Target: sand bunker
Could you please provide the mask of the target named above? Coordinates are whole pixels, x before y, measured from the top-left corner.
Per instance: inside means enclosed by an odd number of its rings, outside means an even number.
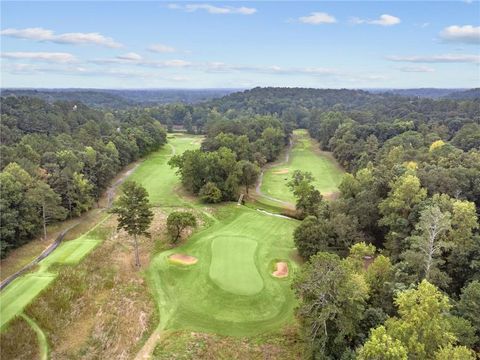
[[[285,262],[277,262],[276,265],[276,270],[271,274],[275,277],[279,278],[283,278],[288,276],[288,264]]]
[[[195,257],[183,254],[174,254],[170,256],[169,255],[169,260],[174,263],[185,265],[192,265],[196,263],[197,263],[198,259]]]
[[[287,169],[281,169],[277,171],[272,172],[274,173],[273,174],[279,175],[284,174],[288,174],[289,172],[289,170]]]

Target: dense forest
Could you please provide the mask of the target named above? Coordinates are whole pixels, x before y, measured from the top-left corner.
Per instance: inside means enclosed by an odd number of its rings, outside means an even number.
[[[2,256],[10,250],[23,244],[38,234],[46,224],[78,215],[91,208],[121,168],[134,161],[161,147],[166,141],[166,132],[159,122],[151,117],[123,112],[116,114],[94,110],[80,103],[62,102],[51,104],[39,99],[27,97],[7,97],[2,99],[0,132],[1,136],[1,226],[1,238]]]
[[[289,184],[297,200],[297,218],[302,220],[294,234],[295,245],[305,264],[294,281],[293,288],[299,299],[298,315],[310,357],[320,359],[473,359],[472,349],[480,349],[479,301],[480,297],[480,232],[478,220],[480,209],[480,100],[418,98],[354,90],[329,90],[278,88],[257,88],[196,104],[173,103],[114,110],[94,110],[78,102],[49,102],[29,97],[6,97],[2,99],[1,139],[2,143],[1,182],[2,249],[18,247],[40,232],[43,223],[78,215],[91,207],[120,168],[158,148],[166,142],[165,130],[180,126],[188,132],[206,135],[201,149],[187,151],[170,159],[170,165],[177,169],[185,188],[209,203],[233,200],[257,181],[262,165],[275,160],[288,143],[293,128],[306,128],[323,150],[330,151],[348,172],[341,183],[338,200],[326,201],[313,185],[311,174],[299,171],[294,173]]]

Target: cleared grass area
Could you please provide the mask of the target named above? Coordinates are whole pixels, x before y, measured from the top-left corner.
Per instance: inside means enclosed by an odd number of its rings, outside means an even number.
[[[26,306],[44,289],[55,279],[56,275],[54,273],[42,272],[40,273],[28,274],[15,280],[0,293],[0,328],[3,329],[6,324],[13,318],[21,313]]]
[[[278,218],[264,214],[246,207],[230,204],[219,209],[218,220],[206,229],[197,233],[184,246],[163,252],[154,257],[147,272],[147,276],[158,304],[162,329],[183,329],[227,335],[242,336],[252,335],[276,330],[287,323],[293,321],[293,309],[296,303],[289,281],[275,279],[271,275],[271,262],[278,258],[288,258],[293,248],[292,234],[297,224],[294,220]],[[199,262],[186,268],[171,264],[168,258],[171,254],[179,252],[196,257]],[[292,272],[296,267],[292,261]]]
[[[261,188],[262,193],[273,198],[294,203],[295,199],[287,185],[290,180],[293,173],[296,170],[308,171],[312,173],[315,179],[314,185],[323,195],[327,195],[337,192],[338,188],[343,176],[343,172],[340,166],[335,161],[331,155],[320,151],[317,144],[311,139],[306,130],[294,130],[294,142],[293,147],[287,163],[280,163],[270,167],[265,171]]]
[[[169,136],[168,143],[165,147],[146,158],[129,178],[140,183],[147,189],[151,204],[158,206],[180,206],[184,201],[174,192],[179,184],[179,179],[175,172],[168,164],[169,159],[175,154],[180,154],[187,150],[197,149],[200,145],[203,137],[191,135],[176,134]]]

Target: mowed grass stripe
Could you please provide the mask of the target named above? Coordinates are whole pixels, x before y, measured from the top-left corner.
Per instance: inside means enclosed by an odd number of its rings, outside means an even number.
[[[0,328],[2,328],[14,317],[21,313],[26,306],[44,289],[55,279],[56,274],[45,272],[38,274],[28,274],[16,279],[3,290],[0,294]]]
[[[267,169],[264,174],[261,189],[264,194],[283,201],[294,202],[295,198],[287,185],[294,171],[299,170],[311,172],[315,179],[314,186],[323,194],[327,194],[337,192],[344,173],[340,167],[330,155],[321,152],[315,148],[317,146],[305,130],[294,130],[294,145],[287,164],[283,163],[273,166]]]

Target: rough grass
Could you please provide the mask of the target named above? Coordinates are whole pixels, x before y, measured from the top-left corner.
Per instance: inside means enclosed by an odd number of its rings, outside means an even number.
[[[294,130],[294,144],[289,159],[289,163],[281,163],[270,167],[265,171],[261,188],[263,193],[276,199],[293,203],[295,199],[287,185],[291,178],[291,174],[296,170],[308,171],[312,173],[315,179],[314,186],[323,194],[330,194],[338,191],[338,187],[343,176],[343,172],[340,167],[331,156],[318,150],[318,145],[309,136],[305,130]]]
[[[40,358],[40,349],[38,345],[36,334],[27,322],[22,317],[17,317],[8,324],[8,328],[0,334],[0,358],[5,359],[28,360]]]
[[[169,143],[159,151],[154,153],[149,156],[142,162],[129,179],[139,182],[148,190],[150,202],[154,205],[159,206],[180,206],[185,202],[175,193],[175,189],[178,185],[179,179],[175,172],[168,164],[169,159],[175,154],[180,154],[186,150],[198,148],[202,140],[201,136],[175,134],[175,137],[169,138]]]
[[[247,360],[282,359],[287,360],[300,359],[304,358],[303,343],[299,338],[297,329],[293,326],[289,326],[272,333],[251,337],[244,337],[240,338],[210,334],[181,331],[176,331],[166,335],[163,341],[160,342],[155,349],[152,358],[156,360],[185,359],[203,359],[207,360],[214,359],[224,360],[237,359]]]
[[[270,262],[277,258],[288,258],[293,246],[292,233],[297,224],[294,220],[282,219],[266,215],[254,210],[232,204],[219,209],[217,216],[218,220],[206,229],[195,233],[187,243],[181,247],[160,253],[151,262],[147,275],[157,301],[160,315],[162,329],[184,329],[228,335],[244,336],[275,330],[293,320],[293,309],[296,303],[289,281],[279,281],[271,276]],[[189,267],[180,267],[172,265],[168,260],[168,256],[179,252],[198,257],[198,263]],[[248,284],[252,277],[261,284],[260,291],[258,283],[251,288]],[[240,289],[235,284],[227,285],[228,279],[242,285]],[[225,274],[220,287],[218,283],[221,276],[222,269]],[[238,239],[249,239],[239,246]],[[248,291],[248,294],[239,295],[238,291]],[[217,278],[211,279],[212,268]],[[225,261],[224,255],[231,260]],[[250,242],[257,244],[251,247]]]

